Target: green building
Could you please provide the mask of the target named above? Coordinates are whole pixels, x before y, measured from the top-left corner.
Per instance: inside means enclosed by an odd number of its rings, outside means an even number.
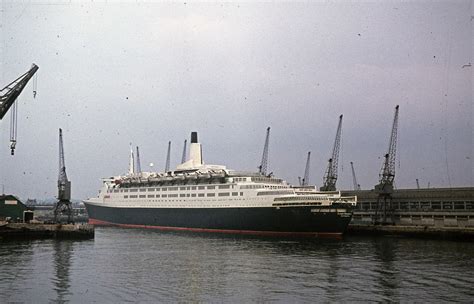
[[[24,212],[28,210],[28,209],[19,199],[12,195],[0,195],[0,220],[4,220],[7,218],[11,218],[11,220],[16,221],[18,220],[21,221],[23,220]]]

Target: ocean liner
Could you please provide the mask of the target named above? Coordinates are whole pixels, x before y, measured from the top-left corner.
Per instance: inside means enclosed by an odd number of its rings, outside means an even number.
[[[255,172],[244,172],[227,169],[225,166],[204,164],[202,160],[202,148],[198,141],[196,132],[192,132],[189,156],[187,161],[177,166],[175,170],[166,172],[134,172],[134,158],[131,150],[129,174],[102,179],[103,185],[97,197],[88,199],[84,201],[89,217],[89,223],[96,225],[110,225],[134,228],[152,228],[165,230],[264,235],[313,237],[318,236],[340,237],[346,229],[352,217],[352,210],[357,200],[355,196],[344,197],[338,192],[318,192],[315,187],[293,187],[281,179]]]

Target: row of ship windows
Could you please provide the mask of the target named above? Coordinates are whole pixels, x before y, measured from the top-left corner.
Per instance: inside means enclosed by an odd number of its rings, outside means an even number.
[[[236,182],[240,182],[247,181],[247,178],[234,178],[233,180]]]
[[[152,200],[148,200],[150,201],[145,201],[140,203],[141,206],[156,206],[156,202],[160,203],[160,207],[175,207],[178,205],[175,203],[184,202],[180,200],[170,200],[162,201]],[[204,202],[207,202],[206,207],[229,207],[233,206],[227,203],[223,203],[226,201],[217,200],[219,201],[211,200],[204,200]],[[261,206],[261,204],[259,203],[239,203],[240,207],[244,206],[251,207],[257,206]],[[195,205],[187,205],[179,204],[179,207],[195,207]],[[136,207],[136,205],[125,205],[127,204],[121,206],[132,207]],[[236,201],[242,199],[235,199]]]
[[[167,191],[188,190],[195,190],[216,189],[227,189],[234,188],[234,185],[225,184],[227,185],[222,185],[214,186],[216,185],[206,186],[197,186],[177,187],[178,186],[173,187],[151,188],[140,188],[124,189],[120,189],[108,190],[108,192],[112,192],[116,193],[123,192],[136,192]]]
[[[260,185],[242,185],[241,184],[240,189],[259,189],[263,188],[278,189],[286,189],[289,187],[283,186],[278,186]]]
[[[288,202],[290,203],[275,203],[271,205],[274,206],[290,206],[299,205],[297,206],[304,205],[322,205],[322,203],[320,202],[296,202],[292,203]]]
[[[274,183],[280,183],[281,181],[281,179],[265,177],[253,177],[252,176],[251,181],[255,182],[259,182]]]
[[[278,191],[273,191],[259,192],[258,191],[257,196],[268,195],[282,195],[291,194],[295,193],[291,190],[276,190]]]
[[[167,191],[190,190],[201,190],[228,189],[234,189],[234,185],[225,184],[227,185],[222,185],[214,186],[216,185],[206,186],[195,186],[179,187],[175,186],[175,187],[151,188],[142,188],[120,189],[113,189],[106,191],[109,193],[132,192],[140,192]],[[283,186],[253,185],[242,185],[239,189],[253,189],[266,188],[277,189],[288,188]]]
[[[285,197],[275,198],[275,201],[285,201],[292,200],[290,201],[299,200],[315,200],[316,198],[322,200],[328,200],[324,197],[306,196],[300,196],[296,197]]]
[[[125,200],[126,199],[131,198],[165,198],[184,197],[203,197],[206,195],[203,193],[197,193],[199,194],[194,193],[190,194],[189,193],[187,194],[164,194],[160,196],[159,194],[155,195],[124,195]],[[228,193],[230,192],[226,192],[224,193],[218,193],[219,198],[220,197],[231,196],[243,196],[243,192],[236,192]],[[214,193],[207,193],[206,197],[214,197],[217,195]]]

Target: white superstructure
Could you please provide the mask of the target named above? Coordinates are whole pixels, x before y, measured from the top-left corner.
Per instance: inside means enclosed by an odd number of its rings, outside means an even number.
[[[223,208],[275,207],[302,206],[330,206],[335,203],[351,206],[356,204],[356,197],[342,197],[339,192],[326,193],[317,191],[315,187],[297,188],[292,187],[286,182],[280,179],[255,173],[234,171],[220,165],[208,165],[203,163],[201,145],[197,141],[197,133],[191,138],[189,160],[177,166],[176,170],[168,172],[151,172],[133,173],[133,153],[131,149],[129,174],[123,176],[119,176],[103,179],[103,186],[100,191],[98,197],[85,201],[91,204],[121,208]]]

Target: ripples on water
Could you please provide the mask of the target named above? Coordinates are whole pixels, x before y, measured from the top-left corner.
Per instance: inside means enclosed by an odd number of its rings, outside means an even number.
[[[0,242],[0,303],[15,302],[138,302],[303,302],[342,301],[406,301],[410,302],[445,301],[473,302],[474,298],[474,243],[396,238],[347,237],[343,240],[290,240],[165,232],[129,229],[97,228],[95,240],[83,241],[58,241],[52,240]]]

